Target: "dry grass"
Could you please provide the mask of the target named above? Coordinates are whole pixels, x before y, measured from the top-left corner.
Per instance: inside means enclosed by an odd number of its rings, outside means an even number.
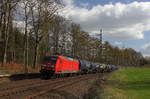
[[[0,64],[0,74],[12,74],[25,73],[24,66],[23,64],[11,63],[4,64],[3,68],[1,62]],[[40,68],[40,66],[35,66],[38,68],[34,69],[33,70],[32,66],[28,66],[28,72],[31,73],[35,73],[39,72]]]

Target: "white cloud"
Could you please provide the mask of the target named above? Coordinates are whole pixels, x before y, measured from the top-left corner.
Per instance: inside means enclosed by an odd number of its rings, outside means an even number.
[[[14,28],[15,27],[17,27],[20,31],[24,33],[25,31],[25,24],[26,26],[25,21],[13,21]],[[28,24],[28,28],[27,26],[28,32],[29,32],[32,27],[32,26]]]
[[[145,44],[142,48],[142,52],[144,56],[150,56],[150,43]]]
[[[13,21],[14,26],[22,30],[25,28],[25,21]]]
[[[99,29],[102,28],[103,28],[104,34],[106,36],[115,39],[143,39],[144,37],[143,32],[149,30],[150,30],[150,12],[149,14],[150,8],[150,2],[133,2],[129,4],[115,3],[117,4],[108,4],[103,6],[101,5],[97,5],[90,9],[88,9],[84,7],[82,8],[74,5],[74,1],[76,0],[62,0],[67,3],[65,4],[68,5],[64,8],[63,15],[64,15],[68,18],[72,19],[75,22],[81,24],[81,25],[85,31],[88,31],[92,33],[99,33]]]

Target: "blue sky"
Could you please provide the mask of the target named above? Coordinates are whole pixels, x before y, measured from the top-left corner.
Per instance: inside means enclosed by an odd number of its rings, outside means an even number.
[[[150,56],[150,50],[149,52],[150,44],[150,13],[149,15],[150,7],[150,0],[63,0],[66,4],[67,5],[65,10],[67,18],[71,19],[74,22],[80,24],[83,29],[84,30],[90,33],[93,35],[100,32],[99,31],[100,27],[103,29],[104,39],[108,41],[112,44],[116,46],[127,48],[132,48],[136,50],[136,51],[140,51],[145,56]]]
[[[91,4],[89,5],[91,9],[92,6],[99,5],[99,4],[103,5],[111,3],[114,4],[118,2],[124,3],[127,4],[135,1],[139,2],[143,1],[141,2],[145,2],[150,1],[150,0],[76,0],[75,3],[77,6],[80,6],[81,1],[83,3],[87,3]]]

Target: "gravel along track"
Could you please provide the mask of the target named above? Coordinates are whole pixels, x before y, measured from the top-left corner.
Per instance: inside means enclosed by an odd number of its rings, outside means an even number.
[[[78,97],[82,96],[85,93],[84,91],[87,91],[87,86],[90,86],[91,81],[94,81],[99,77],[97,76],[101,74],[86,74],[88,75],[83,75],[71,77],[58,78],[54,79],[45,80],[37,79],[33,79],[18,81],[16,81],[12,83],[1,84],[0,87],[0,99],[59,99],[57,98],[63,99],[64,97],[64,99],[68,98],[66,96],[73,98],[74,97]],[[82,88],[84,89],[83,92],[83,94],[82,93]],[[78,94],[78,92],[81,93],[81,94]],[[67,92],[69,91],[70,93]],[[67,93],[64,93],[65,92]]]

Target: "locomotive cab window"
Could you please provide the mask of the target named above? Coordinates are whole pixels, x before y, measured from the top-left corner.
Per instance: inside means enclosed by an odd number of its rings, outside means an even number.
[[[43,62],[54,63],[56,63],[57,59],[57,57],[45,57],[43,60]]]

